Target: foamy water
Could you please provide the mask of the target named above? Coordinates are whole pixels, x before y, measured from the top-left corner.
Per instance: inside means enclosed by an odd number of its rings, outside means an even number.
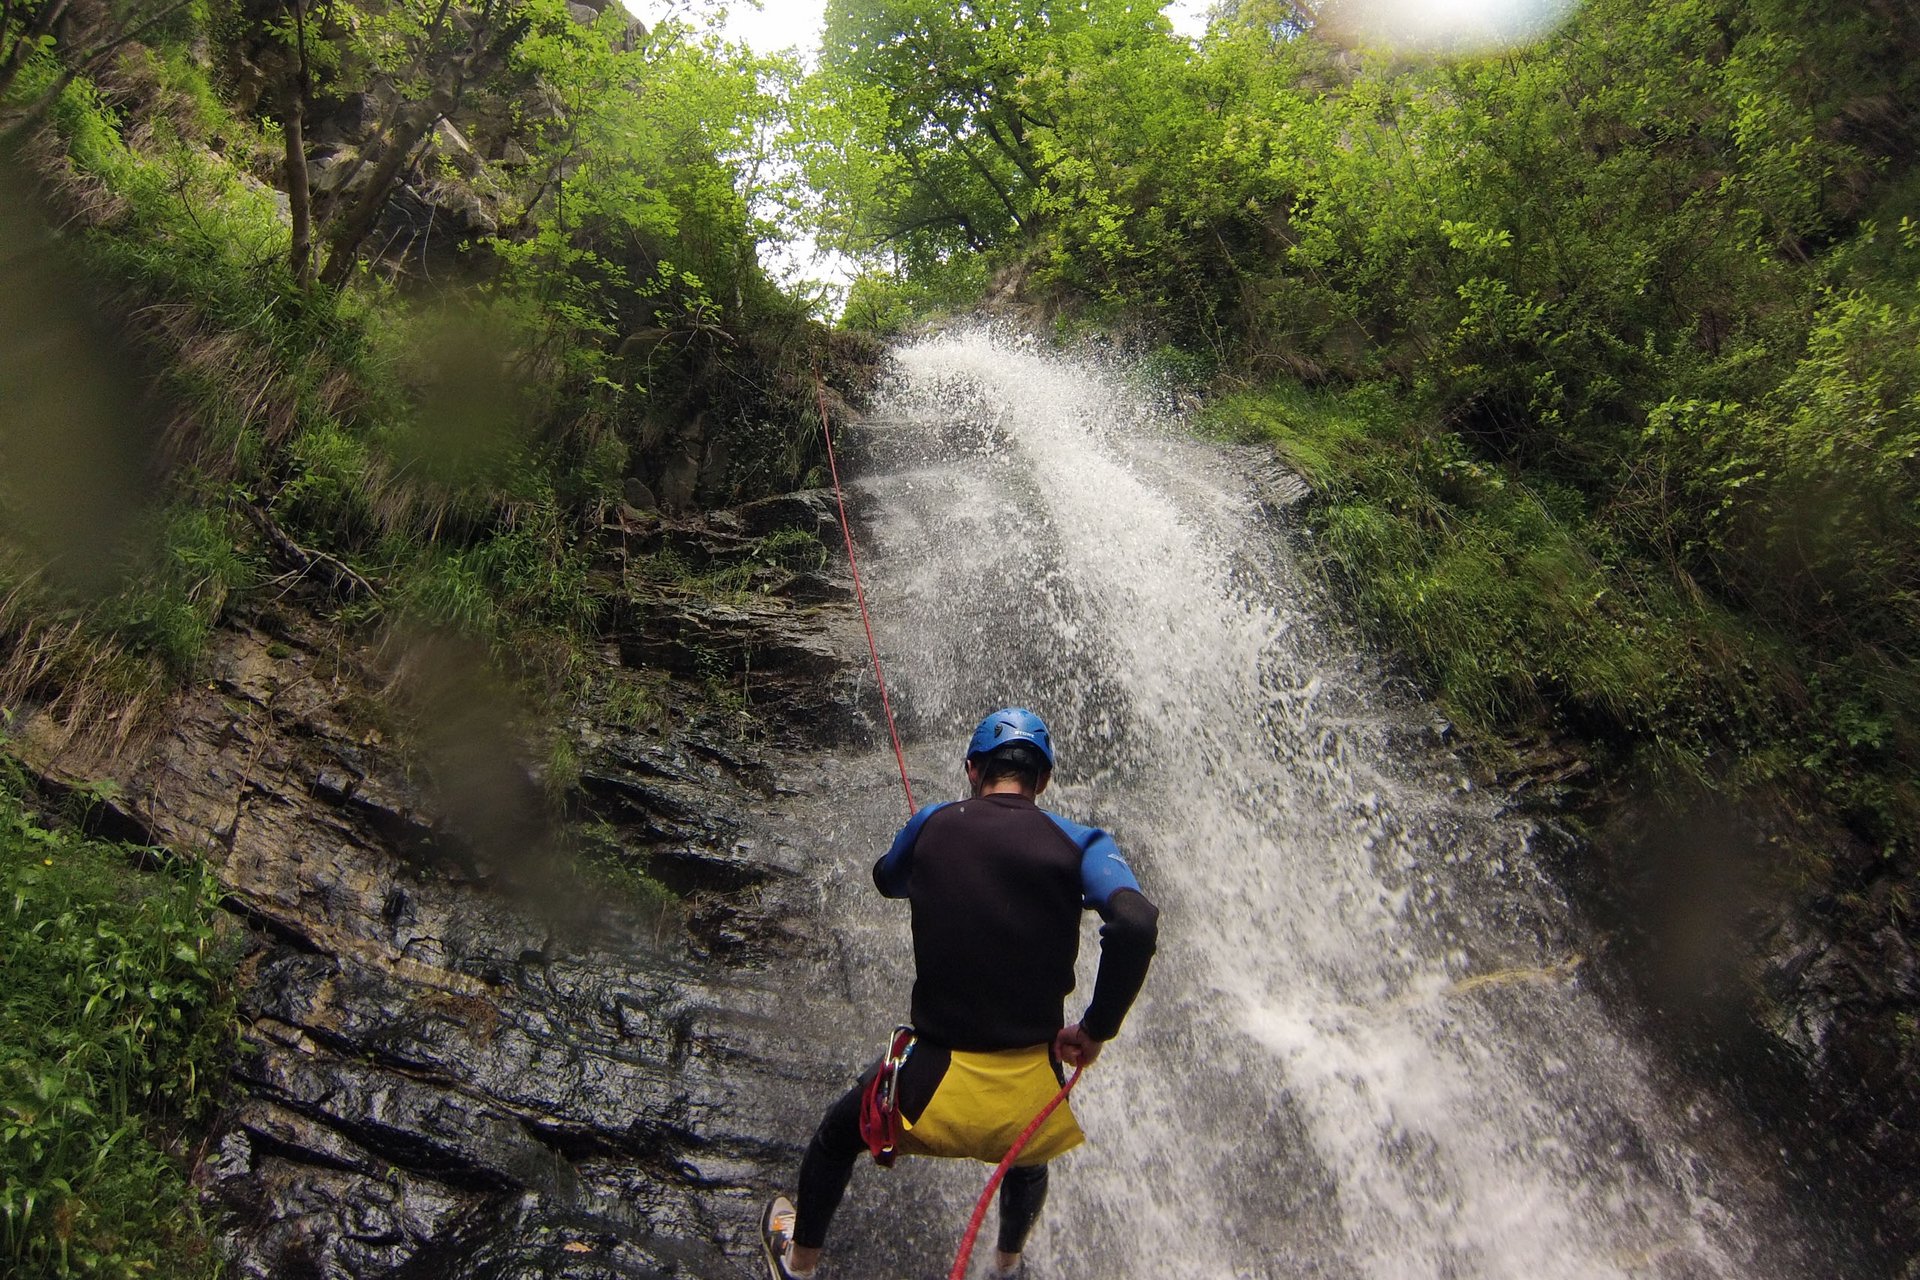
[[[1583,985],[1577,927],[1528,851],[1534,830],[1466,782],[1427,726],[1434,714],[1320,621],[1320,605],[1289,560],[1273,511],[1300,491],[1264,454],[1192,442],[1119,371],[984,330],[933,339],[898,351],[898,379],[863,430],[857,497],[865,579],[922,803],[956,794],[961,744],[981,713],[1008,702],[1030,705],[1050,720],[1062,764],[1047,806],[1114,831],[1163,913],[1161,954],[1126,1028],[1075,1098],[1091,1144],[1058,1163],[1051,1203],[1030,1248],[1037,1276],[1330,1277],[1419,1280],[1705,1277],[1781,1279],[1824,1272],[1735,1117],[1697,1093],[1676,1094]],[[857,978],[849,993],[872,1010],[874,1041],[906,1006],[906,912],[873,901],[864,871],[902,814],[883,777],[840,796],[833,839],[849,846],[824,886]],[[943,1273],[951,1252],[938,1224],[959,1221],[984,1169],[956,1166],[861,1176],[834,1236],[846,1275]],[[1090,926],[1083,956],[1083,1001],[1096,950]]]

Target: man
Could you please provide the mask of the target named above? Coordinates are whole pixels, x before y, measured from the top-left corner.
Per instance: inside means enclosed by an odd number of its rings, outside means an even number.
[[[773,1280],[807,1280],[815,1274],[827,1231],[860,1152],[887,1143],[909,1154],[970,1157],[998,1164],[1017,1136],[1060,1087],[1062,1067],[1090,1065],[1115,1035],[1143,982],[1156,945],[1158,915],[1107,833],[1067,821],[1035,805],[1051,778],[1055,757],[1046,725],[1030,710],[1011,707],[986,716],[972,736],[964,760],[971,797],[916,812],[873,869],[880,894],[910,902],[916,973],[912,997],[913,1037],[909,1051],[878,1064],[826,1112],[800,1168],[797,1209],[781,1195],[770,1201],[762,1226]],[[1069,1108],[1062,1105],[1035,1134],[1001,1185],[998,1246],[989,1276],[1021,1276],[1025,1240],[1044,1203],[1049,1159],[1082,1141]],[[1094,909],[1102,916],[1101,957],[1092,998],[1077,1024],[1065,1025],[1063,1000],[1074,987],[1081,910]],[[897,1119],[876,1123],[874,1108],[889,1093]],[[877,1073],[889,1087],[868,1097]]]

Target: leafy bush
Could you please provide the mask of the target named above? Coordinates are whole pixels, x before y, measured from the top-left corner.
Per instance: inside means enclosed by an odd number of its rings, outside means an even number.
[[[212,1276],[221,1270],[178,1157],[179,1128],[205,1116],[233,1042],[232,961],[215,939],[220,893],[212,875],[160,851],[136,851],[48,829],[31,818],[11,780],[0,783],[0,1088],[0,1259],[11,1274],[27,1277]],[[136,855],[155,869],[135,869]]]

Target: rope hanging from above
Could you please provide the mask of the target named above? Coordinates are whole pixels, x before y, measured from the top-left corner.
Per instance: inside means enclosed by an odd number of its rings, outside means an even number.
[[[901,739],[891,707],[860,575],[835,454],[823,383],[816,367],[814,375],[820,423],[827,454],[839,518],[845,542],[855,594],[868,645],[885,718],[887,722],[905,796],[909,815],[917,810],[910,782]]]

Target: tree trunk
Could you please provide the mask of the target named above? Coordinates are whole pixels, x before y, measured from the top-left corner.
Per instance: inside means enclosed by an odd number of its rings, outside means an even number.
[[[1008,132],[1013,136],[1011,142],[1003,135],[992,114],[988,114],[982,119],[985,131],[996,146],[1035,188],[1041,188],[1043,183],[1029,156],[1022,130],[1018,128],[1017,117],[1010,117]]]
[[[285,150],[286,180],[291,220],[291,244],[290,263],[297,287],[304,290],[312,284],[312,196],[304,140],[304,118],[307,110],[309,82],[303,0],[288,0],[295,20],[296,58],[294,71],[286,88],[282,122]]]
[[[1025,228],[1025,221],[1016,206],[1009,191],[1002,185],[985,162],[980,159],[955,127],[941,118],[939,123],[948,136],[957,152],[974,170],[998,200],[1018,231]]]
[[[328,234],[328,260],[320,275],[321,282],[337,289],[352,275],[357,250],[371,231],[390,198],[394,186],[410,160],[417,145],[451,107],[450,95],[436,94],[406,113],[390,134],[388,143],[360,196]]]
[[[287,106],[282,117],[286,159],[286,179],[292,225],[291,266],[296,284],[304,290],[312,283],[311,194],[304,144],[302,104],[295,102]]]
[[[437,86],[428,98],[408,108],[385,134],[387,142],[360,197],[333,224],[327,235],[327,260],[320,274],[321,282],[339,290],[352,275],[358,249],[373,228],[416,149],[429,130],[457,107],[468,85],[505,63],[512,47],[526,29],[525,22],[497,23],[495,5],[490,1],[477,14],[478,27],[465,53],[448,58]],[[447,19],[452,0],[441,0],[430,35],[439,31]]]

